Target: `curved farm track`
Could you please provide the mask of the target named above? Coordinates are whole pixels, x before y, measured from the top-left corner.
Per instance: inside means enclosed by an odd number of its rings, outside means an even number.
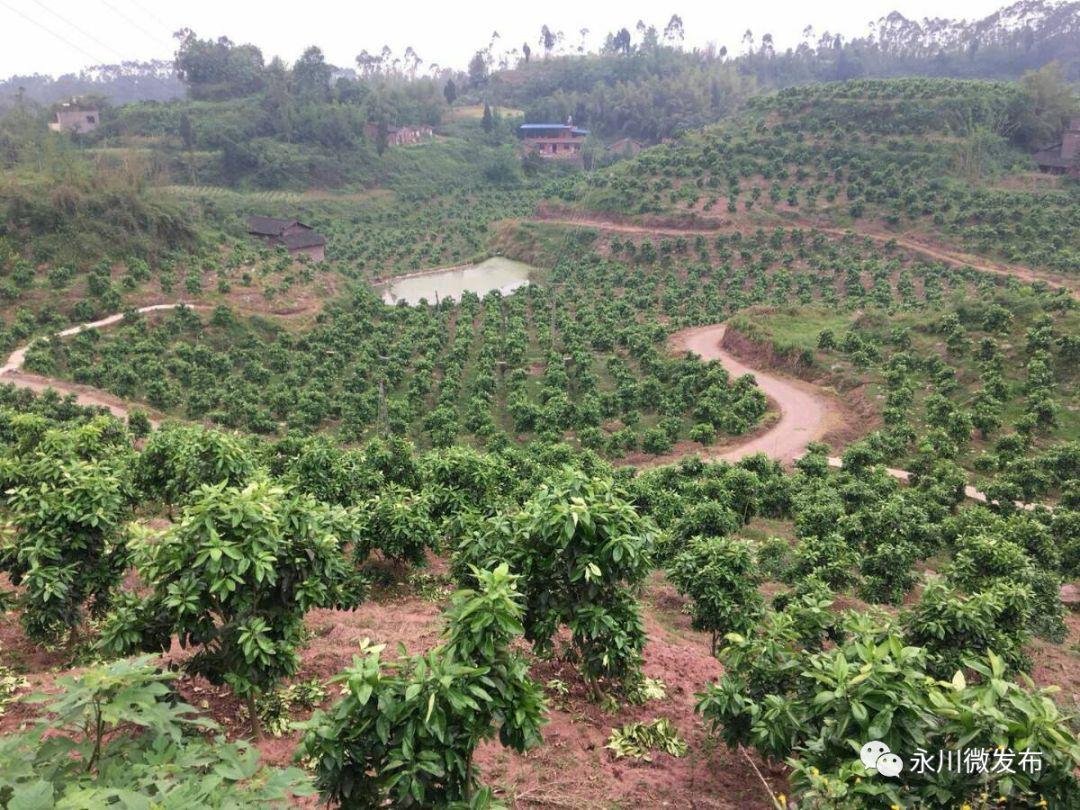
[[[674,352],[691,351],[706,360],[719,360],[734,377],[752,373],[778,414],[778,418],[766,428],[731,445],[718,448],[710,457],[732,461],[760,452],[785,463],[790,463],[806,451],[808,443],[822,438],[837,422],[838,404],[820,389],[808,383],[776,376],[747,366],[721,347],[726,325],[719,324],[685,330],[670,337],[669,345]],[[40,392],[50,388],[62,394],[74,394],[80,405],[106,408],[118,418],[125,419],[133,406],[129,402],[99,389],[57,378],[23,372],[28,345],[14,350],[0,370],[0,382]],[[86,323],[57,332],[56,337],[68,337],[90,329],[106,328],[122,321],[124,314],[118,313],[96,321]],[[193,309],[204,308],[183,303],[144,306],[136,312],[147,313],[187,306]],[[669,458],[661,457],[660,462],[673,461],[696,452],[688,449]],[[150,420],[155,424],[163,417],[157,416]]]
[[[838,400],[819,387],[802,381],[751,368],[723,348],[722,343],[726,328],[723,323],[681,330],[669,337],[669,346],[676,351],[689,351],[708,361],[717,360],[733,377],[751,373],[780,416],[768,428],[732,445],[723,445],[710,451],[686,451],[672,458],[663,457],[659,463],[671,463],[683,456],[700,455],[717,460],[736,461],[756,453],[762,453],[783,463],[791,463],[805,453],[810,442],[819,440],[843,422],[845,410]],[[969,484],[965,489],[965,497],[985,503],[986,496]],[[894,468],[886,468],[887,474],[906,483],[911,476],[907,471]],[[830,467],[840,468],[843,462],[839,457],[829,456],[828,461]],[[1033,508],[1031,504],[1018,504],[1026,508]]]
[[[866,237],[881,245],[892,242],[910,252],[928,259],[957,267],[965,267],[992,274],[1016,278],[1026,283],[1041,282],[1052,288],[1068,290],[1074,297],[1080,299],[1080,280],[1056,274],[1039,271],[1028,267],[997,262],[937,245],[931,245],[910,236],[873,230],[848,230],[819,225],[807,220],[784,220],[776,223],[782,227],[811,229],[837,237],[852,235]],[[674,236],[714,235],[749,231],[746,227],[733,227],[718,221],[716,227],[702,227],[661,224],[636,223],[590,216],[574,217],[562,214],[549,216],[541,213],[533,222],[573,227],[592,228],[597,230],[631,234]]]
[[[29,345],[14,350],[0,370],[0,383],[8,383],[37,392],[51,389],[63,394],[74,394],[77,403],[84,406],[105,408],[119,419],[126,419],[131,408],[127,401],[94,387],[29,373],[22,371]],[[105,318],[66,329],[56,333],[56,337],[68,337],[90,329],[106,328],[123,321],[124,313],[116,313]],[[205,309],[205,307],[180,302],[172,304],[159,304],[142,307],[134,310],[140,314],[186,307],[194,310]],[[150,423],[156,427],[163,417],[150,412]],[[140,410],[146,412],[151,410],[140,405]]]
[[[819,388],[808,383],[767,373],[748,367],[721,346],[726,329],[724,323],[683,330],[669,337],[669,347],[676,352],[689,351],[707,361],[718,360],[733,377],[751,374],[755,377],[758,387],[766,394],[778,417],[767,429],[729,446],[717,448],[709,457],[733,462],[756,453],[763,453],[783,463],[790,463],[805,453],[809,443],[821,439],[840,419],[841,410],[837,402]]]
[[[809,443],[820,439],[843,422],[844,410],[835,399],[817,386],[749,367],[721,346],[726,327],[723,323],[683,330],[669,337],[669,346],[675,352],[690,351],[708,361],[717,360],[735,377],[751,373],[779,416],[763,429],[732,444],[723,445],[703,452],[695,446],[649,460],[650,465],[675,462],[684,457],[702,454],[711,459],[733,461],[761,452],[788,465],[805,453]],[[0,383],[8,383],[37,392],[52,389],[62,394],[74,394],[79,405],[105,408],[119,419],[126,419],[132,406],[129,402],[99,389],[56,378],[27,373],[22,370],[29,345],[14,350],[0,370]],[[63,330],[55,336],[67,337],[89,329],[106,328],[123,320],[123,312]],[[173,304],[159,304],[139,308],[135,312],[146,313],[185,307],[198,310],[206,308],[181,302]],[[969,485],[964,492],[970,498],[985,502],[985,496]],[[906,471],[888,468],[889,474],[905,482],[910,477]],[[165,417],[150,411],[150,423],[156,427]],[[829,457],[830,466],[839,467],[842,461],[836,457]]]

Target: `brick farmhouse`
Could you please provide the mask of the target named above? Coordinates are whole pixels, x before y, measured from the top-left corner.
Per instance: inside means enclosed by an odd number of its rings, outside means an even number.
[[[324,261],[326,239],[312,228],[294,219],[284,219],[262,216],[250,216],[247,222],[249,234],[260,238],[271,245],[285,247],[291,256],[302,254],[309,256],[314,261]]]
[[[49,123],[49,130],[77,135],[92,132],[97,128],[99,120],[99,113],[97,109],[82,109],[72,104],[65,104],[56,113],[55,120]]]

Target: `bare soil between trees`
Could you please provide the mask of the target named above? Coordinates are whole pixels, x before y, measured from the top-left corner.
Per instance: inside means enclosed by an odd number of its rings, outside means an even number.
[[[655,573],[642,594],[642,612],[648,640],[644,653],[644,673],[665,683],[666,697],[638,705],[623,703],[611,712],[597,704],[571,662],[538,658],[522,643],[534,680],[546,686],[549,708],[541,746],[518,755],[493,740],[479,746],[474,759],[482,780],[511,808],[571,808],[575,810],[606,810],[613,807],[688,808],[727,810],[767,810],[775,805],[753,768],[761,772],[773,793],[787,792],[785,766],[765,763],[754,753],[731,750],[711,737],[695,710],[697,692],[722,675],[722,665],[711,655],[709,635],[692,630],[683,599],[660,573]],[[387,645],[383,660],[395,659],[398,643],[410,653],[421,653],[439,643],[445,599],[430,600],[398,589],[376,593],[354,611],[314,609],[305,617],[309,638],[301,652],[301,668],[296,680],[317,679],[324,683],[350,665],[364,637]],[[56,677],[80,673],[82,668],[68,666],[64,649],[43,650],[25,639],[15,613],[0,614],[0,645],[4,662],[26,678],[28,692],[57,692]],[[615,758],[605,745],[613,729],[634,722],[648,722],[661,716],[670,719],[691,748],[681,759],[655,751],[651,761]],[[244,703],[225,686],[214,686],[203,678],[181,675],[175,685],[181,698],[218,724],[229,739],[251,738]],[[267,735],[254,743],[267,765],[290,766],[303,732],[296,728],[278,737]],[[0,714],[0,734],[15,732],[33,720],[40,708],[19,700]],[[162,663],[175,668],[190,656],[174,642]],[[446,572],[444,559],[430,558],[429,572]],[[296,801],[296,806],[322,807],[315,797]],[[323,709],[339,699],[336,688],[331,687]],[[293,719],[306,720],[310,712],[301,710]]]
[[[524,754],[511,753],[496,742],[482,744],[475,760],[484,782],[494,787],[497,796],[513,808],[572,808],[651,807],[765,810],[774,807],[771,794],[786,793],[786,767],[762,762],[756,754],[728,748],[711,736],[695,712],[695,693],[722,674],[721,664],[710,654],[708,635],[692,630],[683,599],[658,571],[650,578],[641,599],[648,642],[644,651],[644,674],[664,681],[666,697],[640,705],[625,704],[608,713],[591,699],[572,664],[557,660],[532,659],[532,677],[547,686],[550,708],[542,746]],[[672,351],[693,351],[706,360],[719,360],[733,375],[752,373],[775,407],[777,418],[764,430],[715,451],[714,458],[734,460],[759,451],[788,462],[804,452],[808,443],[838,430],[858,430],[839,398],[813,384],[754,369],[723,347],[724,324],[687,329],[670,337]],[[432,601],[407,591],[378,593],[354,611],[312,610],[305,619],[310,638],[301,655],[300,679],[327,680],[349,665],[363,637],[388,644],[387,657],[398,642],[414,654],[439,643],[443,600]],[[15,613],[0,614],[0,647],[4,662],[26,676],[31,691],[55,691],[55,677],[79,671],[68,667],[63,650],[42,650],[26,641]],[[648,721],[668,717],[691,748],[682,759],[656,752],[649,761],[616,758],[604,746],[612,730],[630,722]],[[203,679],[184,676],[176,684],[181,697],[220,724],[230,738],[247,737],[250,729],[239,699],[226,687],[215,687]],[[1075,663],[1080,617],[1069,616],[1069,646],[1035,643],[1036,682],[1062,684],[1068,701],[1080,698]],[[44,385],[78,394],[83,402],[126,411],[125,403],[102,392],[20,372],[25,352],[12,354],[0,378],[25,387]],[[301,732],[296,730],[279,737],[268,736],[256,743],[264,761],[274,765],[291,764]],[[35,717],[37,707],[18,701],[0,715],[0,734],[15,731]],[[164,660],[176,666],[189,655],[175,644]],[[445,560],[431,558],[429,572],[445,574]],[[87,326],[97,329],[120,321],[119,315]],[[298,806],[317,807],[313,798],[298,802]],[[325,706],[338,697],[332,688]]]

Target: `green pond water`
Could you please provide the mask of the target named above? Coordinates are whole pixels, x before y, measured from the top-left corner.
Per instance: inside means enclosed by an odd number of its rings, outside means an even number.
[[[482,298],[485,294],[497,290],[504,294],[527,285],[532,267],[524,263],[500,257],[494,257],[475,265],[432,272],[405,278],[391,280],[377,286],[385,303],[393,305],[403,301],[413,306],[425,298],[430,305],[447,298],[459,301],[463,292],[473,292]]]

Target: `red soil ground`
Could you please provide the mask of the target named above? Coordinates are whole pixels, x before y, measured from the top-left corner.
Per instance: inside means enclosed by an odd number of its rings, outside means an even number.
[[[641,705],[627,705],[610,715],[589,699],[585,686],[573,667],[557,660],[533,660],[532,675],[540,683],[559,678],[570,690],[564,697],[549,689],[549,717],[542,746],[520,755],[503,748],[496,741],[483,744],[475,756],[483,781],[494,788],[501,799],[513,808],[587,808],[640,807],[709,808],[764,810],[773,806],[746,754],[712,742],[699,717],[694,714],[695,693],[722,674],[720,664],[710,655],[708,635],[691,631],[683,600],[659,573],[650,582],[642,599],[648,642],[644,655],[645,674],[665,682],[667,697]],[[306,620],[312,635],[302,655],[301,680],[317,677],[324,682],[350,664],[362,638],[388,645],[383,658],[392,659],[400,642],[412,654],[438,644],[443,604],[404,593],[382,595],[352,611],[312,610]],[[26,674],[29,691],[54,691],[56,676],[79,671],[64,667],[65,651],[44,652],[24,639],[15,614],[0,614],[0,660]],[[615,758],[604,746],[613,729],[630,722],[651,720],[662,716],[671,719],[691,749],[682,759],[655,752],[651,762]],[[230,738],[248,737],[250,730],[242,703],[227,687],[215,687],[203,679],[184,676],[176,683],[182,697],[218,722]],[[264,761],[276,765],[290,765],[301,734],[295,732],[282,737],[267,736],[257,744]],[[16,702],[0,718],[0,733],[12,732],[35,717],[39,707]],[[786,792],[783,768],[766,766],[754,755],[755,764],[775,792]],[[163,657],[167,663],[178,664],[188,655],[176,647]],[[327,705],[338,696],[332,690]]]
[[[761,780],[765,780],[773,793],[787,793],[784,766],[766,765],[755,754],[731,750],[710,737],[694,710],[696,692],[721,675],[723,667],[710,655],[708,635],[691,630],[683,599],[659,572],[649,580],[641,599],[648,641],[644,654],[644,673],[665,682],[667,697],[641,705],[626,705],[610,715],[590,699],[574,668],[557,660],[536,660],[523,644],[522,650],[532,659],[532,676],[543,685],[556,678],[569,688],[565,696],[548,686],[549,716],[541,746],[520,756],[491,741],[478,748],[476,760],[482,779],[511,808],[568,808],[657,807],[767,810],[773,806]],[[387,645],[386,658],[394,656],[399,642],[412,654],[439,643],[444,602],[427,600],[401,589],[380,594],[354,611],[313,610],[306,618],[311,637],[303,652],[300,679],[318,678],[324,683],[348,665],[363,638]],[[65,666],[64,650],[45,651],[26,641],[14,613],[0,614],[0,660],[26,676],[29,691],[54,691],[56,676],[78,672]],[[1059,703],[1069,711],[1080,704],[1080,615],[1068,616],[1069,638],[1061,646],[1036,640],[1030,647],[1036,662],[1032,674],[1038,685],[1060,684]],[[604,746],[612,730],[630,722],[651,720],[668,717],[691,748],[682,759],[655,752],[651,762],[615,758]],[[217,721],[231,739],[250,736],[242,703],[225,687],[215,687],[201,678],[182,677],[177,683],[181,697]],[[301,734],[295,732],[281,737],[268,736],[257,744],[266,763],[290,765]],[[34,718],[39,707],[15,702],[0,718],[0,733],[10,733]],[[167,663],[180,664],[187,654],[176,647],[164,656]],[[867,607],[854,598],[837,600],[836,609]],[[300,806],[315,807],[318,802],[308,798]],[[443,568],[442,561],[432,560],[435,571]],[[332,689],[327,705],[337,698]]]

